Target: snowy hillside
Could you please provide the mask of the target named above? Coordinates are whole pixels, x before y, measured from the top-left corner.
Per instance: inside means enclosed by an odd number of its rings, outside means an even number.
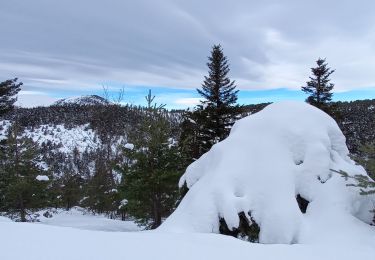
[[[34,130],[27,129],[24,131],[23,136],[30,138],[41,146],[45,144],[49,143],[54,146],[57,146],[60,152],[72,153],[75,148],[81,153],[85,151],[92,151],[96,149],[101,145],[100,141],[93,130],[87,124],[68,129],[63,125],[41,125],[33,129]]]
[[[67,98],[59,100],[52,104],[52,106],[74,105],[108,105],[109,103],[106,99],[97,95],[87,95],[89,96],[84,96]]]
[[[375,230],[367,224],[372,221],[373,213],[369,212],[374,208],[375,196],[360,196],[358,189],[346,186],[347,182],[336,171],[344,171],[351,175],[366,175],[365,170],[353,162],[348,156],[348,150],[345,144],[345,138],[334,120],[320,110],[304,103],[296,102],[283,102],[270,105],[260,112],[236,122],[228,138],[212,147],[210,151],[189,166],[180,181],[180,186],[187,184],[189,191],[176,210],[159,229],[162,231],[219,233],[223,220],[229,230],[240,229],[241,213],[249,224],[259,226],[259,243],[283,243],[288,244],[339,241],[350,243],[359,237],[375,244]],[[305,208],[300,207],[298,197],[306,203]]]

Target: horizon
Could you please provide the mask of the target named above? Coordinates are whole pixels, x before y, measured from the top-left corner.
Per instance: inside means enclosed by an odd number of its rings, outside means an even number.
[[[165,104],[166,109],[184,109],[191,108],[199,104],[201,98],[195,89],[173,89],[157,87],[152,88],[142,87],[136,88],[123,88],[124,92],[124,96],[120,104],[125,105],[125,104],[146,106],[146,102],[145,97],[150,89],[155,97],[155,101],[159,104]],[[264,103],[270,103],[289,100],[298,101],[305,101],[307,95],[300,90],[292,90],[285,88],[277,88],[279,89],[259,90],[240,90],[238,94],[238,104],[243,105],[250,105]],[[71,95],[65,93],[59,97],[56,96],[40,102],[39,100],[28,99],[28,96],[38,95],[37,93],[33,93],[21,95],[16,104],[21,107],[30,108],[40,106],[47,106],[51,105],[59,100],[73,98],[77,98],[85,96],[96,95],[105,98],[104,90],[100,91],[94,92],[86,92],[74,93]],[[332,102],[347,102],[359,100],[375,99],[375,87],[366,89],[338,92],[333,92]],[[122,88],[117,89],[113,89],[108,92],[110,101],[117,97]]]

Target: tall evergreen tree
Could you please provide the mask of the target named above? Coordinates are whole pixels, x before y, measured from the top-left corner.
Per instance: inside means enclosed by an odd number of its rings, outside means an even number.
[[[19,82],[17,82],[18,78],[14,78],[14,79],[7,80],[3,82],[0,82],[0,115],[2,115],[12,109],[17,99],[16,95],[20,90],[23,83]]]
[[[229,79],[228,74],[230,70],[228,61],[220,45],[213,45],[211,54],[208,58],[207,66],[209,67],[208,76],[205,76],[204,81],[202,85],[202,89],[197,89],[198,93],[204,98],[194,111],[187,113],[182,125],[182,132],[181,144],[187,144],[192,147],[184,150],[192,150],[191,158],[197,158],[201,155],[206,152],[216,143],[222,140],[228,136],[231,127],[242,111],[242,108],[236,104],[238,91],[236,88],[235,82]]]
[[[305,84],[307,85],[301,87],[302,91],[309,95],[305,101],[323,110],[328,111],[328,104],[331,100],[333,95],[332,91],[334,87],[334,84],[330,82],[330,75],[335,71],[328,67],[325,59],[319,58],[316,62],[318,67],[311,68],[312,76],[308,77],[311,79]]]

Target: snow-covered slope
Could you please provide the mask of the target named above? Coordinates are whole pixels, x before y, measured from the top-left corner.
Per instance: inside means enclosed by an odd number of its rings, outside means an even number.
[[[50,143],[59,147],[58,150],[61,152],[72,153],[75,148],[80,152],[88,151],[92,151],[99,147],[101,143],[95,132],[90,128],[89,124],[78,126],[72,128],[67,128],[63,125],[41,125],[31,130],[27,128],[22,135],[29,138],[40,145]]]
[[[234,126],[228,138],[213,146],[211,150],[189,166],[180,181],[180,186],[186,183],[190,189],[175,212],[171,215],[159,229],[161,231],[219,233],[219,218],[223,218],[230,229],[239,227],[239,213],[244,212],[251,223],[250,215],[260,227],[259,242],[264,243],[308,243],[336,241],[351,243],[359,236],[367,241],[375,240],[374,228],[363,222],[371,220],[374,197],[361,196],[355,188],[346,186],[345,180],[336,171],[342,170],[351,175],[359,174],[367,175],[363,168],[355,164],[348,156],[348,150],[345,144],[345,138],[334,120],[320,110],[301,102],[283,102],[270,105],[260,112],[240,120]],[[296,199],[297,194],[310,201],[305,215],[301,212]]]
[[[73,97],[69,98],[61,99],[57,101],[52,104],[53,106],[72,105],[72,104],[79,105],[108,105],[109,103],[106,99],[96,95],[86,95],[88,96]]]

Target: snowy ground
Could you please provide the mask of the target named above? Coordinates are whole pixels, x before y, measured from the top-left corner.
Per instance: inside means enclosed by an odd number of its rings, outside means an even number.
[[[105,216],[101,215],[93,215],[85,210],[78,207],[76,207],[68,211],[59,209],[54,211],[48,210],[48,212],[52,212],[52,217],[47,218],[42,215],[47,211],[45,210],[39,212],[40,216],[38,219],[39,222],[34,223],[53,226],[70,227],[78,229],[89,230],[105,231],[120,232],[126,232],[139,231],[142,229],[136,225],[133,221],[126,221],[116,220],[110,219]]]
[[[0,260],[52,260],[56,260],[111,259],[136,259],[143,260],[155,259],[166,260],[171,259],[175,260],[208,259],[251,259],[266,260],[270,259],[307,260],[314,259],[319,260],[374,259],[375,251],[375,246],[370,246],[359,239],[357,244],[340,244],[333,241],[329,244],[293,245],[271,245],[253,244],[226,236],[214,234],[195,234],[191,233],[181,234],[154,232],[110,232],[87,230],[65,227],[61,227],[30,223],[21,223],[9,222],[4,218],[0,218]],[[98,219],[94,218],[91,223],[93,223]],[[72,226],[76,226],[73,222]]]

